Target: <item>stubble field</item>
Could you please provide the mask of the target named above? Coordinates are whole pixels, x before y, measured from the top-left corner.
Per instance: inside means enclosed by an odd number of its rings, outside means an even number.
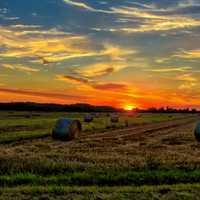
[[[124,114],[120,116],[120,122],[116,124],[110,123],[108,114],[103,113],[90,124],[83,123],[83,132],[79,139],[68,142],[63,142],[51,139],[51,131],[57,119],[63,117],[78,119],[82,120],[84,114],[72,113],[56,113],[0,112],[0,199],[200,199],[199,191],[200,187],[200,146],[194,137],[193,131],[196,124],[200,118],[197,114],[149,114],[141,113],[128,116]],[[124,122],[128,120],[128,125]]]

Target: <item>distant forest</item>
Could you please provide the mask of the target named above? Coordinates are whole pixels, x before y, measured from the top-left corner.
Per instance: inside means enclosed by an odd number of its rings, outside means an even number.
[[[3,111],[41,111],[50,112],[54,111],[61,112],[119,112],[120,110],[114,108],[109,106],[95,106],[88,104],[74,104],[68,105],[52,104],[42,103],[24,102],[13,102],[11,103],[0,103],[0,110]]]
[[[69,105],[51,104],[43,103],[23,102],[12,102],[10,103],[0,103],[0,111],[32,111],[57,112],[121,112],[125,111],[122,109],[118,109],[108,106],[95,106],[88,104],[73,104]],[[196,110],[195,108],[193,109],[186,108],[184,109],[178,109],[167,107],[166,108],[162,107],[160,108],[151,108],[144,110],[136,108],[131,112],[140,112],[159,113],[199,113],[200,111]]]

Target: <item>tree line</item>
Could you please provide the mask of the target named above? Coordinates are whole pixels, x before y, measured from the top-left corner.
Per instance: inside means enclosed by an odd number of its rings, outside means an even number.
[[[163,107],[159,108],[151,107],[153,108],[149,108],[145,110],[140,110],[140,112],[144,112],[155,113],[198,113],[199,111],[195,108],[179,108]]]
[[[118,112],[119,110],[115,108],[108,106],[95,106],[88,104],[76,104],[66,105],[54,104],[42,103],[24,102],[12,102],[10,103],[0,103],[0,110],[3,111],[34,111],[57,112],[55,111],[60,112]]]
[[[119,109],[109,106],[96,106],[88,104],[84,104],[82,103],[66,105],[54,104],[43,103],[25,102],[11,102],[7,103],[0,103],[0,111],[34,111],[55,112],[121,112],[125,111],[123,109]],[[184,108],[180,109],[168,107],[163,107],[159,108],[153,107],[152,108],[144,109],[140,109],[136,108],[131,112],[138,112],[159,113],[196,113],[200,112],[195,108]]]

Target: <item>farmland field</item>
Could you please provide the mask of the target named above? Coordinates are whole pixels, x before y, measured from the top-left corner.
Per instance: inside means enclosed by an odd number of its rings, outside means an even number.
[[[200,120],[199,114],[153,114],[141,113],[130,115],[124,114],[120,114],[120,122],[111,124],[107,113],[102,113],[91,123],[83,123],[83,114],[73,113],[53,113],[31,112],[0,112],[0,199],[116,199],[200,199],[200,144],[195,140],[193,132],[196,122]],[[52,139],[51,132],[56,120],[63,117],[77,119],[81,120],[83,128],[82,135],[78,139],[68,142],[63,142]],[[128,125],[124,122],[128,121]]]

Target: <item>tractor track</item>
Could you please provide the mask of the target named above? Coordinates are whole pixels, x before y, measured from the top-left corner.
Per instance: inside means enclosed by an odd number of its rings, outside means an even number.
[[[195,123],[200,118],[195,116],[196,117],[190,117],[179,119],[168,121],[155,123],[151,123],[142,125],[136,125],[135,127],[131,127],[127,128],[108,131],[101,133],[102,132],[92,134],[84,133],[77,139],[65,144],[71,146],[71,144],[76,144],[80,142],[82,143],[95,142],[100,143],[98,142],[109,143],[122,144],[127,142],[135,141],[143,138],[144,137],[153,135],[159,132],[163,132],[161,134],[164,132],[172,132],[172,133],[179,127],[189,124]],[[40,136],[36,138],[26,139],[25,139],[14,142],[8,142],[8,144],[16,144],[14,145],[29,143],[40,141],[53,142],[58,142],[52,140],[51,136]]]
[[[90,137],[83,137],[68,143],[64,143],[60,144],[55,142],[51,140],[52,148],[56,148],[59,149],[62,145],[71,152],[76,153],[82,153],[88,156],[92,152],[97,156],[103,156],[101,155],[107,156],[111,155],[116,156],[116,154],[122,157],[127,154],[131,155],[135,155],[135,152],[142,154],[141,152],[154,149],[158,149],[163,151],[167,148],[173,148],[175,145],[167,146],[162,142],[163,139],[167,139],[173,143],[178,142],[183,145],[187,139],[184,134],[185,129],[189,137],[193,127],[198,119],[195,118],[191,119],[185,119],[179,120],[175,122],[168,122],[156,124],[150,124],[142,126],[144,127],[131,128],[124,130],[109,132],[107,132],[98,137],[98,133]],[[175,138],[176,141],[174,141],[174,136]]]
[[[109,165],[117,166],[115,165],[132,166],[142,166],[146,163],[145,159],[152,156],[161,163],[169,163],[169,165],[176,163],[181,166],[183,162],[192,163],[200,163],[200,159],[197,160],[200,151],[200,147],[196,142],[193,133],[193,129],[196,123],[199,119],[199,117],[191,117],[189,118],[184,118],[177,120],[155,123],[142,125],[138,125],[127,129],[110,131],[108,132],[83,135],[78,139],[67,142],[63,142],[58,140],[54,140],[49,136],[44,138],[32,139],[4,145],[2,149],[2,156],[6,155],[11,157],[17,155],[17,156],[29,159],[37,158],[54,160],[57,162],[70,162],[91,163],[95,163],[95,165]]]
[[[199,119],[198,117],[194,117],[192,118],[186,119],[182,119],[164,122],[151,124],[147,124],[142,126],[129,128],[127,129],[116,130],[102,133],[91,134],[89,135],[84,135],[80,137],[80,140],[89,141],[94,140],[96,141],[101,140],[105,141],[106,140],[131,140],[131,138],[136,136],[139,135],[139,136],[152,134],[152,133],[168,129],[175,129],[184,125],[193,123]]]

